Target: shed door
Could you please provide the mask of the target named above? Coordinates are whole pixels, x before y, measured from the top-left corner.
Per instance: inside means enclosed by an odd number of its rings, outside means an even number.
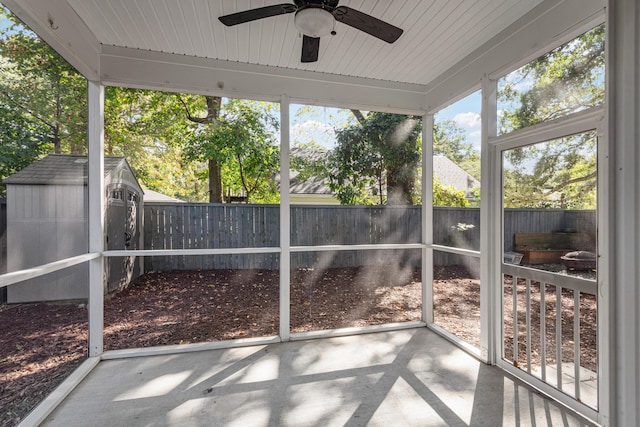
[[[126,189],[119,187],[110,189],[107,203],[106,226],[106,250],[124,250],[126,243],[125,229],[127,215],[126,196]],[[106,272],[107,292],[111,293],[124,287],[123,279],[125,271],[125,263],[123,257],[108,257],[106,260]]]
[[[140,247],[141,235],[141,223],[142,219],[140,209],[140,194],[136,191],[131,189],[127,191],[127,200],[125,228],[125,247],[130,250],[143,249]],[[140,264],[136,260],[137,257],[127,257],[127,260],[125,260],[127,276],[127,285],[135,278],[141,274]]]
[[[138,192],[128,187],[118,187],[110,190],[107,208],[107,250],[133,250],[138,249],[141,235],[139,204],[140,196]],[[127,287],[135,277],[139,276],[141,270],[134,256],[128,257],[107,257],[107,288],[109,294]]]

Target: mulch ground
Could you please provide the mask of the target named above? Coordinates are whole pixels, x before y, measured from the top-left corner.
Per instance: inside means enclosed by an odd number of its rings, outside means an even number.
[[[212,271],[179,271],[144,274],[131,287],[104,302],[104,343],[107,350],[202,342],[277,335],[279,326],[279,274],[272,270],[216,270]],[[25,304],[13,306],[0,306],[0,322],[4,329],[0,347],[0,427],[14,426],[87,357],[87,306],[75,304]],[[408,268],[376,268],[368,266],[360,268],[294,270],[291,274],[290,316],[291,333],[421,320],[421,279],[419,271]],[[472,278],[462,267],[449,267],[434,271],[434,289],[435,323],[472,344],[479,345],[479,280]],[[582,365],[590,369],[595,366],[595,327],[584,329]],[[572,356],[572,297],[568,295],[562,301],[567,304],[567,329],[563,331],[567,357]],[[595,325],[595,301],[585,300],[581,315],[585,316],[584,323]],[[547,361],[553,364],[555,339],[547,353]],[[512,341],[507,338],[505,356],[513,356]],[[505,331],[513,330],[512,319],[505,315]],[[555,304],[554,296],[549,291],[545,303]],[[525,350],[519,337],[519,355]],[[520,336],[525,333],[519,320]],[[587,347],[593,342],[593,350]]]

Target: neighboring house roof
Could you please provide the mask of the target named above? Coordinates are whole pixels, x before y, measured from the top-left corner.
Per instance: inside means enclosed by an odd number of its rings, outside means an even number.
[[[327,150],[317,148],[299,147],[293,147],[290,152],[290,156],[293,164],[290,173],[290,177],[289,184],[290,194],[307,194],[332,196],[333,194],[328,185],[329,179],[316,176],[310,176],[303,180],[300,179],[300,171],[295,169],[295,158],[310,161],[317,161],[322,159],[327,154]],[[278,172],[274,178],[279,189],[281,182],[281,176]]]
[[[443,156],[433,156],[433,165],[434,177],[444,186],[450,186],[458,190],[463,190],[467,199],[473,195],[471,190],[474,188],[480,188],[480,182],[447,157]]]
[[[456,189],[464,191],[467,198],[473,197],[472,189],[480,187],[480,182],[455,163],[448,158],[443,156],[433,156],[433,165],[434,175],[443,186],[451,186]],[[329,195],[334,194],[328,186],[329,179],[315,176],[310,176],[305,181],[298,180],[299,172],[292,169],[290,175],[290,194],[325,194]],[[291,156],[313,161],[321,160],[327,154],[327,150],[312,148],[293,147],[291,150]],[[279,183],[279,174],[276,178]]]
[[[50,154],[44,158],[31,164],[20,171],[4,179],[3,184],[42,185],[78,185],[87,183],[87,156],[73,155]],[[104,173],[105,177],[109,176],[112,172],[119,168],[126,168],[132,170],[124,157],[104,157]]]
[[[329,179],[315,176],[310,176],[303,180],[299,179],[300,172],[294,169],[291,169],[290,174],[290,194],[321,194],[332,195],[333,193],[329,187]],[[309,161],[317,161],[326,156],[327,152],[325,149],[294,147],[291,150],[291,158],[300,158]],[[277,178],[279,183],[279,175]]]
[[[184,201],[164,194],[148,189],[144,189],[144,202],[165,202],[180,203],[184,203]]]

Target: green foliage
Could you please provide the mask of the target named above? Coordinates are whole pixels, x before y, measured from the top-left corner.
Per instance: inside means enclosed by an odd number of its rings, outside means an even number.
[[[510,208],[525,208],[596,209],[596,139],[594,131],[548,142],[511,150],[505,152],[504,181],[504,206]]]
[[[452,120],[438,120],[434,122],[434,140],[433,151],[434,155],[441,155],[447,157],[458,165],[468,157],[477,154],[472,145],[466,141],[466,136],[463,130]]]
[[[337,133],[346,132],[342,137],[347,143],[339,144],[334,151],[328,151],[317,145],[312,143],[298,145],[291,158],[291,168],[298,172],[297,179],[303,181],[312,177],[328,178],[332,183],[336,196],[342,204],[354,204],[365,205],[380,204],[385,202],[383,193],[385,184],[385,164],[381,153],[377,152],[370,139],[361,136],[366,133],[364,127],[357,122]],[[479,154],[474,150],[472,145],[466,143],[466,137],[453,121],[445,121],[438,124],[434,130],[436,138],[434,150],[437,154],[445,154],[464,164],[474,165],[479,172]],[[435,179],[434,184],[434,206],[446,206],[467,207],[471,204],[465,197],[464,191],[443,185]],[[421,168],[418,163],[421,151],[418,135],[419,129],[415,129],[415,146],[417,151],[409,154],[415,170],[413,192],[410,198],[415,205],[422,202],[419,182],[416,178],[421,174]],[[394,121],[399,122],[403,116],[394,116]],[[366,120],[381,120],[374,116]],[[357,175],[358,179],[351,179]]]
[[[508,132],[562,117],[602,103],[604,99],[605,45],[605,27],[601,25],[568,43],[533,61],[502,80],[499,89],[498,97],[504,108],[499,125],[502,133]],[[597,138],[593,133],[586,133],[509,151],[505,155],[506,164],[504,175],[505,207],[524,207],[578,209],[594,209],[596,204]]]
[[[601,25],[566,44],[533,61],[501,80],[498,95],[499,100],[505,107],[499,123],[501,134],[567,115],[600,104],[604,101],[605,39],[605,26]]]
[[[9,108],[18,109],[27,121],[32,122],[42,133],[36,137],[51,144],[56,152],[84,153],[86,149],[86,80],[79,74],[49,46],[24,27],[16,17],[3,9],[2,17],[12,24],[0,30],[0,54],[2,62],[0,73],[0,103]]]
[[[185,147],[185,158],[190,161],[205,161],[209,159],[215,159],[222,169],[224,186],[228,194],[245,194],[248,202],[277,203],[279,199],[277,187],[273,178],[279,166],[279,152],[275,132],[280,124],[271,112],[272,104],[235,100],[229,100],[217,120],[206,126],[200,126],[194,131],[191,139]]]
[[[443,186],[438,180],[434,178],[433,183],[433,206],[456,207],[469,207],[470,203],[466,198],[463,190],[457,190],[451,186]]]
[[[419,118],[385,113],[371,112],[358,123],[336,131],[337,145],[329,157],[328,164],[330,187],[336,194],[341,204],[414,204],[415,184],[420,157],[420,148],[418,142],[421,126]]]
[[[134,158],[138,161],[132,165],[138,179],[145,187],[178,199],[193,202],[207,202],[207,167],[205,163],[196,161],[188,162],[184,161],[183,147],[174,145],[164,145],[158,142],[154,148],[141,150]]]
[[[433,149],[434,156],[442,156],[446,157],[475,178],[480,180],[480,153],[467,141],[465,132],[452,120],[434,120],[433,138],[434,142]],[[438,179],[434,178],[433,183],[433,206],[466,207],[472,206],[466,196],[464,190],[458,190],[451,186],[443,186]]]
[[[18,19],[4,8],[0,8],[0,17],[7,25],[0,30],[0,180],[5,178],[52,151],[60,153],[68,152],[81,154],[85,152],[86,128],[86,81],[51,48],[23,26]],[[4,193],[4,186],[0,186],[0,194]]]
[[[325,178],[333,174],[328,168],[328,163],[331,152],[314,142],[295,145],[291,151],[290,160],[290,170],[297,172],[296,181],[303,182],[316,177]]]
[[[279,196],[272,176],[280,161],[274,133],[278,128],[278,123],[273,114],[274,104],[229,99],[221,112],[211,112],[211,99],[203,96],[109,87],[106,94],[105,119],[105,151],[110,155],[126,156],[134,169],[139,180],[149,188],[184,200],[204,202],[209,200],[207,181],[211,171],[209,160],[214,159],[221,175],[227,197],[244,194],[248,201],[259,203],[277,203]]]
[[[205,201],[209,192],[206,183],[208,175],[207,153],[221,161],[225,183],[229,193],[244,193],[254,202],[275,202],[278,198],[273,176],[278,163],[278,152],[273,133],[279,125],[272,117],[270,104],[241,101],[228,101],[229,108],[220,120],[200,121],[191,120],[191,114],[207,113],[206,97],[195,95],[178,95],[164,92],[108,87],[105,91],[105,155],[126,157],[140,182],[146,187],[184,200]],[[0,9],[0,14],[9,24],[0,31],[0,179],[5,178],[51,152],[79,154],[86,154],[86,124],[87,120],[86,81],[52,49],[5,9]],[[194,147],[202,149],[201,155],[196,155]],[[5,189],[0,186],[0,196]],[[210,144],[197,144],[204,141]]]
[[[0,181],[22,169],[40,158],[47,153],[51,151],[52,145],[45,139],[37,137],[46,132],[38,122],[29,120],[18,110],[9,107],[5,105],[0,104]],[[0,197],[3,197],[6,190],[4,185],[0,184]]]
[[[206,165],[202,162],[185,162],[182,153],[192,131],[190,124],[185,119],[184,107],[173,94],[163,92],[112,87],[107,87],[105,91],[105,154],[111,156],[125,156],[134,170],[139,181],[148,188],[170,196],[189,201],[205,201],[207,196],[206,179]]]

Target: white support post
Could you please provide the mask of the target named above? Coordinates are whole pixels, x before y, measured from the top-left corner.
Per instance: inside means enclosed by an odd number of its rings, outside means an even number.
[[[422,320],[428,324],[433,324],[434,320],[433,293],[433,250],[431,246],[433,243],[433,175],[433,127],[434,119],[433,114],[426,114],[423,116],[422,139],[422,243],[425,247],[422,251]]]
[[[502,337],[500,320],[501,316],[502,280],[499,280],[500,264],[502,254],[501,241],[501,199],[499,155],[495,147],[489,144],[489,139],[497,135],[497,82],[485,75],[482,80],[481,139],[481,180],[482,184],[481,195],[480,242],[481,266],[480,311],[481,321],[480,342],[481,358],[491,364],[495,364]]]
[[[597,275],[597,332],[598,414],[598,420],[603,426],[612,425],[611,418],[615,395],[615,375],[613,370],[615,333],[615,310],[612,292],[612,286],[615,282],[614,248],[613,243],[615,239],[615,225],[613,219],[615,194],[613,190],[615,181],[615,167],[611,153],[611,142],[608,138],[607,131],[607,121],[606,117],[600,123],[597,132],[597,174],[597,252],[598,256]],[[605,52],[610,51],[607,45]],[[607,87],[605,94],[610,91]]]
[[[640,161],[640,103],[640,4],[635,0],[609,1],[607,29],[607,71],[608,121],[607,146],[615,161],[608,188],[612,194],[607,200],[614,205],[608,228],[604,232],[614,236],[610,246],[608,262],[612,269],[604,280],[612,280],[612,287],[602,283],[599,270],[599,297],[608,296],[608,316],[603,325],[607,329],[602,333],[614,335],[608,342],[610,350],[602,348],[599,341],[599,355],[604,355],[613,366],[610,378],[606,371],[599,379],[610,382],[601,399],[604,409],[601,424],[625,426],[638,425],[640,418],[640,363],[638,356],[640,349],[640,267],[638,260],[640,256],[640,176],[638,165]]]
[[[104,87],[96,82],[88,81],[88,88],[88,211],[89,253],[101,253],[104,249],[104,95]],[[103,351],[103,333],[104,291],[104,258],[100,256],[89,262],[89,357],[99,357]]]
[[[280,325],[279,329],[280,333],[280,337],[282,341],[289,341],[290,337],[290,247],[291,243],[290,236],[290,132],[290,102],[288,96],[282,95],[280,103],[280,130],[281,134],[280,151],[280,249],[280,278],[279,282],[280,288]]]

